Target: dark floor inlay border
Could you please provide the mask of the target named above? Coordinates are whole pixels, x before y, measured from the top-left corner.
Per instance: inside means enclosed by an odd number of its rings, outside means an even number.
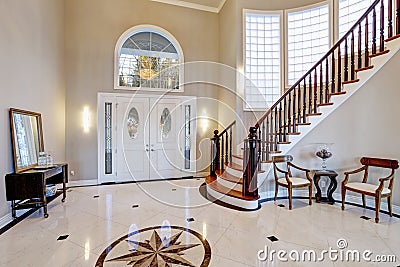
[[[174,189],[173,187],[172,191],[176,191],[175,187]]]
[[[132,208],[138,208],[140,206],[137,204],[133,205],[132,204]]]
[[[362,219],[366,220],[370,220],[372,218],[362,215],[364,216],[359,217]]]
[[[188,218],[186,219],[187,221],[188,222],[194,222],[195,220],[195,219],[191,217],[192,218]]]
[[[58,237],[57,240],[60,241],[67,239],[69,236],[70,235],[62,235]]]
[[[283,208],[284,207],[286,206],[283,204],[279,204],[278,206]]]
[[[275,242],[279,240],[276,236],[270,236],[266,238],[268,239],[272,242]]]
[[[94,198],[99,198],[99,195],[95,195],[95,196],[92,197]]]

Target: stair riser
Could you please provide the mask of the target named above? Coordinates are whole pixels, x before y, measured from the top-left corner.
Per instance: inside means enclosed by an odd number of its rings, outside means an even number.
[[[220,193],[207,186],[207,194],[211,196],[216,199],[234,206],[242,208],[248,210],[254,210],[258,209],[259,205],[258,200],[251,201],[238,199],[238,198],[231,197],[227,195],[223,194]]]
[[[235,163],[241,166],[243,166],[243,160],[235,157],[232,158],[233,163]]]
[[[242,184],[235,183],[224,179],[218,176],[217,175],[217,179],[218,183],[230,189],[232,189],[238,191],[242,191]]]
[[[243,176],[243,171],[236,170],[231,168],[227,166],[226,167],[225,171],[226,171],[230,174],[237,177],[242,178]]]

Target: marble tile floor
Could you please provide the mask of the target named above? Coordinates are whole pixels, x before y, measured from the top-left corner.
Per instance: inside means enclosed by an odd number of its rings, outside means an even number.
[[[0,236],[0,266],[97,266],[128,266],[202,266],[243,266],[400,266],[400,219],[382,214],[380,223],[375,225],[373,211],[349,205],[342,212],[339,204],[331,205],[314,203],[311,207],[307,205],[306,200],[294,200],[293,210],[289,212],[287,200],[264,202],[260,210],[249,212],[235,211],[209,202],[202,197],[198,189],[203,179],[150,182],[138,184],[109,185],[72,188],[67,194],[67,199],[64,204],[59,197],[49,204],[49,217],[45,220],[41,210],[36,212]],[[333,260],[323,251],[330,249],[341,251],[358,250],[362,253],[367,250],[372,251],[371,259],[378,255],[394,255],[397,261],[388,263],[377,262]],[[319,259],[321,254],[325,257],[323,261],[315,262],[307,260],[295,261],[289,258],[289,252],[295,259],[298,251],[300,259],[303,251],[314,251]],[[264,250],[270,254],[272,250],[287,252],[280,261],[274,253],[274,261],[265,258]],[[279,240],[272,242],[268,237],[275,236]],[[69,235],[63,240],[56,240],[62,235]],[[341,246],[346,246],[342,249],[338,248],[338,239]],[[364,215],[371,220],[359,218]],[[153,256],[156,249],[159,256]],[[207,247],[211,252],[207,254]]]

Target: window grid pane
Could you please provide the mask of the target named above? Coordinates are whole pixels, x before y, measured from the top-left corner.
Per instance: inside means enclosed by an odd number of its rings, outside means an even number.
[[[280,40],[280,14],[259,14],[245,13],[245,73],[246,77],[245,88],[245,92],[246,108],[254,109],[265,108],[273,105],[280,96],[281,75]]]
[[[288,71],[287,69],[288,77],[288,86],[292,85],[313,66],[313,64],[323,56],[329,49],[329,9],[328,5],[324,5],[305,10],[288,13]]]

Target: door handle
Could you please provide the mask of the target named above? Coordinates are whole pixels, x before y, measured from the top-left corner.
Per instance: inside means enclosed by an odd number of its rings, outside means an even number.
[[[150,151],[154,151],[156,150],[152,148]]]
[[[149,149],[145,149],[147,153],[149,150]]]

